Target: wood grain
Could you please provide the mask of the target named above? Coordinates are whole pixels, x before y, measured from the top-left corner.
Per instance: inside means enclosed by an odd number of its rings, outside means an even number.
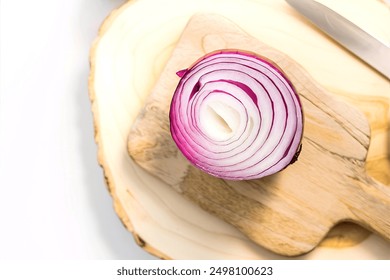
[[[145,106],[132,127],[129,135],[128,150],[135,162],[170,185],[177,191],[207,211],[233,225],[255,242],[274,252],[288,256],[294,256],[309,252],[316,247],[333,226],[343,221],[354,221],[390,240],[390,189],[366,175],[365,164],[370,137],[370,129],[366,118],[355,108],[336,99],[322,88],[294,61],[285,55],[251,37],[225,18],[215,15],[197,15],[190,21]],[[175,74],[178,70],[186,68],[205,53],[224,48],[237,48],[255,52],[270,59],[284,70],[301,96],[305,117],[303,147],[299,160],[282,172],[259,180],[234,182],[218,179],[208,175],[190,165],[177,149],[170,136],[168,114],[171,97],[178,80]]]

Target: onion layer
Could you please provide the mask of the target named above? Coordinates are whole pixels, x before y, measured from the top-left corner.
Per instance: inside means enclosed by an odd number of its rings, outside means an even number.
[[[193,165],[214,176],[230,180],[244,180],[255,179],[270,175],[280,171],[295,160],[299,154],[303,129],[303,116],[299,97],[291,83],[280,69],[270,61],[253,53],[237,50],[221,50],[204,56],[187,69],[179,71],[177,75],[181,78],[174,93],[170,109],[170,128],[172,137],[180,151]]]

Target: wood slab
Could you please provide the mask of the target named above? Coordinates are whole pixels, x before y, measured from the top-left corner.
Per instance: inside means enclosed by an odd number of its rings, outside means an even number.
[[[161,73],[190,17],[199,11],[220,14],[230,19],[252,36],[285,53],[296,60],[326,89],[362,110],[368,119],[371,127],[371,142],[368,155],[367,168],[370,174],[383,183],[390,182],[389,139],[390,121],[389,106],[390,83],[325,36],[299,15],[282,0],[170,0],[164,1],[139,0],[128,2],[110,14],[104,22],[91,49],[91,69],[89,89],[96,132],[95,138],[98,145],[98,156],[118,216],[140,245],[147,251],[161,258],[186,259],[280,259],[280,255],[274,254],[251,241],[236,228],[204,210],[180,194],[171,187],[134,163],[127,153],[127,138],[130,128]],[[299,259],[390,259],[390,244],[373,233],[369,236],[349,224],[343,224],[330,232],[322,245]],[[377,35],[383,40],[390,42],[390,30],[382,28],[390,24],[389,10],[379,1],[354,0],[354,9],[349,8],[350,3],[346,0],[320,0],[345,15],[361,27]],[[359,238],[352,237],[356,232]]]

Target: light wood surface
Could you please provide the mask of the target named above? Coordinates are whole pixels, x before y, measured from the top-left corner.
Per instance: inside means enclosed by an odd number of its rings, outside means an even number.
[[[371,140],[367,161],[367,169],[369,174],[385,184],[389,184],[389,126],[390,122],[389,105],[390,83],[325,36],[301,17],[282,0],[200,0],[196,1],[182,0],[153,1],[149,0],[138,0],[129,2],[111,13],[102,26],[91,51],[91,72],[89,84],[98,148],[98,158],[103,170],[118,215],[140,245],[149,252],[162,258],[187,259],[276,259],[282,257],[257,245],[233,226],[198,206],[169,185],[151,175],[132,161],[127,152],[127,138],[129,131],[161,73],[190,17],[199,12],[209,12],[222,15],[231,20],[252,36],[286,54],[299,62],[312,77],[328,91],[360,109],[368,119],[371,129]],[[362,243],[351,242],[349,234],[359,228],[346,224],[329,234],[322,246],[298,258],[309,259],[333,259],[390,258],[390,247],[388,242],[373,234],[366,238],[366,233],[359,231],[357,235]],[[382,27],[390,25],[389,12],[380,1],[355,0],[351,10],[349,1],[343,0],[338,1],[324,0],[326,4],[336,9],[362,27],[390,42],[390,31]]]
[[[345,220],[355,221],[376,232],[390,240],[390,189],[371,179],[366,174],[364,165],[369,145],[370,131],[367,119],[354,108],[337,100],[316,84],[314,80],[295,62],[283,54],[265,45],[242,31],[231,22],[217,15],[198,15],[193,17],[186,28],[158,82],[131,130],[129,136],[128,152],[135,161],[209,212],[232,224],[255,242],[277,253],[289,256],[299,255],[312,250],[335,224]],[[262,179],[246,181],[228,181],[215,178],[193,167],[178,150],[170,135],[169,128],[169,109],[172,96],[179,79],[175,73],[189,66],[207,52],[218,50],[225,48],[252,51],[274,61],[289,77],[300,96],[303,106],[305,120],[301,154],[297,162],[277,174]]]

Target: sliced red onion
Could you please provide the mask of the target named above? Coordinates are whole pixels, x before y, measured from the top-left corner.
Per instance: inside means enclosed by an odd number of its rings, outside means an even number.
[[[280,69],[268,60],[253,53],[235,50],[221,50],[204,56],[188,69],[182,70],[176,73],[181,79],[174,93],[170,110],[170,124],[171,134],[178,148],[193,165],[214,176],[230,180],[244,180],[260,178],[278,172],[297,159],[300,150],[303,128],[303,116],[299,97],[291,83]]]

